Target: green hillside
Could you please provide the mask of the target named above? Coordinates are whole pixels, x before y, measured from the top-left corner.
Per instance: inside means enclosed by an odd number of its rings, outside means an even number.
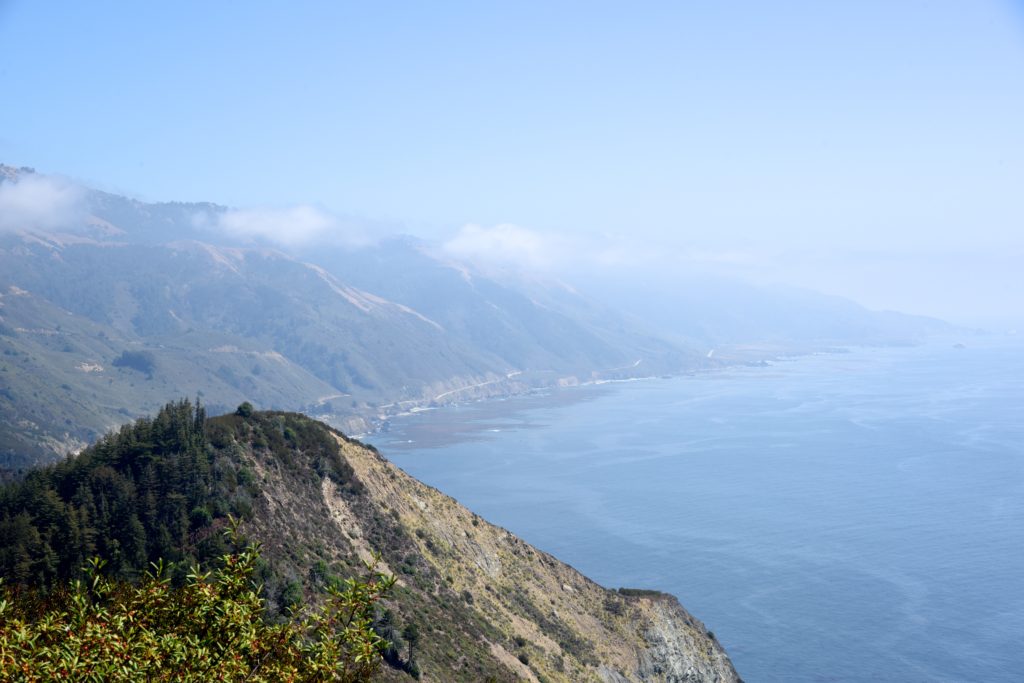
[[[690,671],[709,681],[738,681],[725,653],[703,626],[667,595],[607,590],[401,472],[372,449],[298,413],[253,411],[247,403],[228,415],[206,419],[203,409],[186,400],[165,406],[157,415],[124,427],[62,463],[38,469],[0,488],[0,576],[9,584],[41,589],[56,587],[77,575],[90,556],[102,557],[107,578],[137,581],[151,562],[163,561],[172,584],[187,587],[191,565],[215,566],[217,558],[232,548],[222,533],[231,515],[242,519],[240,533],[262,544],[263,554],[252,575],[268,619],[276,622],[299,604],[322,605],[332,587],[343,586],[346,579],[366,576],[365,562],[380,552],[380,569],[398,581],[372,614],[372,627],[385,642],[383,680],[506,681],[657,680],[657,672]]]

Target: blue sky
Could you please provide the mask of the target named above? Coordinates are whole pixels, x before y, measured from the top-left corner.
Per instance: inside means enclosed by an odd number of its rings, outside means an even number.
[[[153,200],[209,200],[240,207],[288,207],[305,204],[392,229],[461,240],[478,257],[547,251],[541,267],[595,268],[657,256],[660,266],[715,270],[762,282],[781,281],[854,297],[865,304],[974,321],[1024,317],[1024,14],[1021,3],[977,0],[846,2],[499,3],[39,2],[0,0],[0,159]],[[590,262],[565,258],[583,253],[600,255]]]

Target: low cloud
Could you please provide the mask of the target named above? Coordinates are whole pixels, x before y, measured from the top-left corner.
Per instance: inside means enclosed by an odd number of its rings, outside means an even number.
[[[565,260],[567,243],[563,237],[548,235],[512,224],[502,224],[491,227],[485,227],[475,224],[468,224],[463,227],[456,236],[443,245],[443,250],[451,256],[474,263],[479,266],[512,266],[536,270],[549,270]]]
[[[82,188],[64,179],[25,173],[16,182],[7,181],[0,183],[0,232],[23,230],[40,230],[47,231],[72,230],[81,228],[86,215],[85,194]]]
[[[350,246],[364,245],[371,241],[366,230],[356,221],[345,219],[307,204],[284,208],[257,208],[229,210],[212,217],[204,214],[196,217],[197,225],[213,228],[233,237],[268,242],[287,247],[300,247],[320,243],[340,244]]]
[[[502,224],[491,227],[469,224],[443,245],[444,253],[483,268],[491,267],[514,268],[530,271],[570,273],[581,270],[627,271],[641,269],[708,271],[713,270],[741,271],[761,267],[771,256],[747,251],[702,249],[680,244],[656,244],[649,241],[610,236],[599,237],[558,233],[544,233],[512,224]]]

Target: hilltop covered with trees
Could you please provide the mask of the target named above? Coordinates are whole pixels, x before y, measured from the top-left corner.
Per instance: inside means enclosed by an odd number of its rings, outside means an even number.
[[[203,408],[184,399],[113,433],[62,463],[31,471],[0,490],[0,678],[29,681],[58,677],[65,668],[80,680],[209,680],[222,673],[227,680],[356,680],[380,664],[374,678],[397,683],[425,676],[452,682],[581,681],[616,675],[612,680],[660,680],[669,675],[727,683],[738,680],[724,652],[707,630],[671,597],[611,592],[402,472],[373,449],[301,414],[258,410],[245,403],[231,414],[208,418]],[[367,562],[380,570],[367,574]]]

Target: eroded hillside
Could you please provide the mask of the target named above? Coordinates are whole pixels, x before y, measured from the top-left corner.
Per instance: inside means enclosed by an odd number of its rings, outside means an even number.
[[[449,681],[462,680],[597,681],[738,681],[727,655],[708,630],[671,596],[641,590],[627,595],[604,589],[567,565],[477,516],[453,499],[405,474],[371,448],[333,432],[345,462],[354,470],[352,480],[341,487],[329,477],[297,476],[267,451],[256,449],[246,454],[262,481],[263,500],[251,526],[252,534],[273,548],[273,555],[288,555],[299,565],[324,561],[350,567],[380,551],[384,568],[400,577],[394,600],[395,620],[402,624],[415,623],[421,632],[418,659],[425,679]]]
[[[346,440],[341,449],[375,504],[397,513],[401,527],[417,545],[420,554],[474,613],[497,629],[503,638],[487,643],[492,653],[516,674],[529,680],[736,680],[726,654],[702,624],[682,608],[674,597],[657,593],[624,595],[602,588],[566,564],[524,542],[510,532],[486,522],[444,494],[413,479],[371,450]],[[324,491],[328,501],[336,500],[329,488]]]

